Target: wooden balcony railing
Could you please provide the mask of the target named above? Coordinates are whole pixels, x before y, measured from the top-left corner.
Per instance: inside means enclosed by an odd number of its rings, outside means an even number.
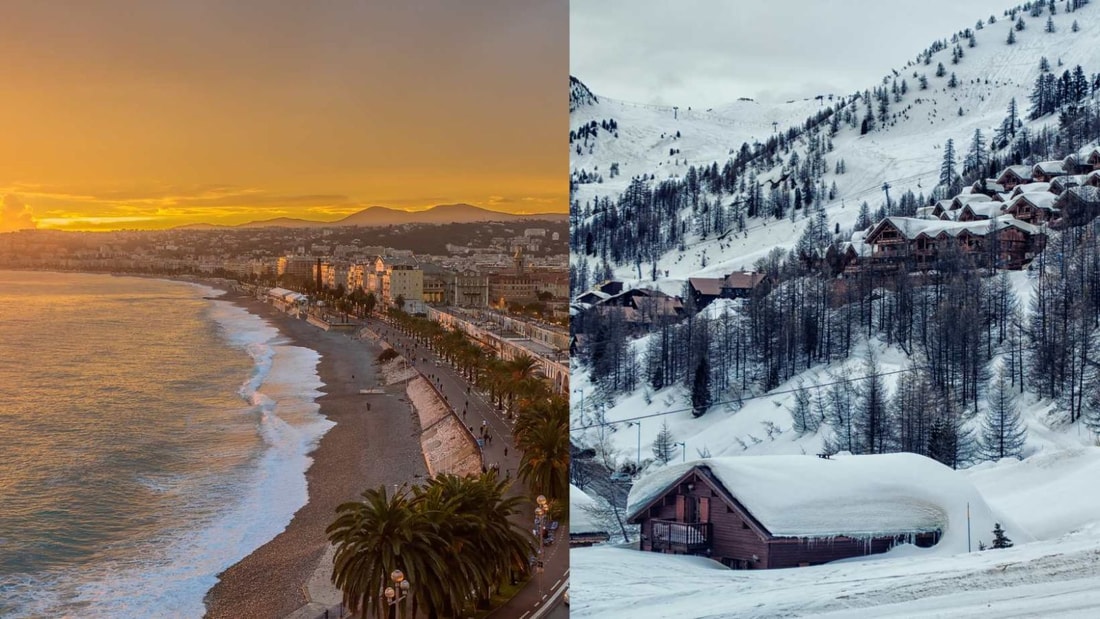
[[[685,523],[661,520],[653,520],[652,543],[653,549],[658,551],[666,549],[683,552],[697,552],[710,548],[712,524],[708,523]]]

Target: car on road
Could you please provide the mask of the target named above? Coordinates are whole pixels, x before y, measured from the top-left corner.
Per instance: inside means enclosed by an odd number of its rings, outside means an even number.
[[[629,473],[622,471],[613,472],[610,476],[610,480],[614,482],[628,482],[632,481],[632,477]]]

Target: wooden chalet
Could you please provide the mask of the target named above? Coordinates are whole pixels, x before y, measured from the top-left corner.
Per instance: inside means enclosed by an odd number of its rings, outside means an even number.
[[[1025,193],[1033,193],[1048,192],[1050,189],[1050,183],[1046,182],[1032,182],[1018,185],[1010,191],[1002,195],[1003,199],[1002,201],[1006,202]]]
[[[722,278],[689,278],[688,287],[697,311],[702,309],[718,298],[735,299],[749,297],[757,288],[766,283],[767,277],[765,273],[749,271],[745,272],[734,272]]]
[[[995,180],[995,183],[1002,186],[1007,190],[1011,190],[1018,185],[1031,182],[1032,167],[1024,165],[1007,166],[998,176]]]
[[[1100,187],[1089,185],[1085,185],[1070,188],[1058,196],[1054,205],[1061,217],[1050,225],[1051,227],[1060,228],[1080,226],[1087,224],[1100,215]]]
[[[589,290],[577,296],[574,301],[580,304],[594,305],[602,302],[611,296],[598,290]]]
[[[1050,181],[1050,192],[1056,195],[1059,195],[1069,188],[1075,186],[1085,184],[1086,174],[1067,174],[1056,177]]]
[[[975,194],[983,194],[991,197],[991,198],[1006,191],[1003,185],[996,182],[996,179],[983,179],[976,180],[971,187],[971,192]]]
[[[1079,173],[1087,173],[1094,170],[1100,170],[1100,146],[1086,146],[1078,151],[1075,155],[1072,155],[1075,166],[1074,172]]]
[[[1058,210],[1055,206],[1057,196],[1049,192],[1028,192],[1020,195],[1012,200],[1006,207],[1004,212],[1021,221],[1035,225],[1043,224],[1057,218]]]
[[[605,317],[613,313],[618,314],[631,331],[637,333],[644,333],[664,324],[671,324],[679,321],[686,315],[681,298],[668,295],[658,290],[645,288],[633,288],[607,298],[595,306],[599,315]]]
[[[1001,215],[1004,204],[1000,202],[992,201],[980,202],[969,203],[962,207],[958,214],[957,221],[964,222],[984,220],[988,220]]]
[[[1031,174],[1033,181],[1040,182],[1049,182],[1056,177],[1067,173],[1063,160],[1053,160],[1051,161],[1043,161],[1035,164],[1032,168]]]
[[[846,558],[881,553],[903,542],[927,548],[937,543],[946,524],[946,515],[923,500],[930,492],[926,484],[936,484],[955,472],[932,460],[911,453],[827,458],[808,456],[750,456],[715,458],[670,467],[641,479],[630,492],[627,522],[641,526],[640,551],[706,556],[734,569],[766,569],[810,566]]]
[[[873,227],[863,240],[871,250],[847,266],[845,272],[849,274],[864,273],[892,273],[898,270],[919,271],[940,268],[941,259],[957,255],[970,256],[975,267],[997,266],[1001,268],[1018,269],[1028,263],[1041,248],[1043,235],[1037,227],[1009,216],[999,216],[987,221],[954,222],[898,217],[888,217]],[[993,258],[990,244],[996,242],[997,256]],[[989,263],[995,259],[995,266]]]
[[[1089,172],[1089,173],[1085,175],[1085,178],[1082,184],[1095,187],[1100,187],[1100,170]]]

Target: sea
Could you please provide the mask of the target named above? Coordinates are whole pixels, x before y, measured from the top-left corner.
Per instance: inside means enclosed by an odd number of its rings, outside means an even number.
[[[216,582],[216,575],[277,535],[307,500],[305,472],[311,461],[308,454],[332,424],[319,414],[318,353],[289,343],[269,322],[220,297],[224,291],[184,282],[93,274],[0,271],[0,617],[202,617],[204,597]]]

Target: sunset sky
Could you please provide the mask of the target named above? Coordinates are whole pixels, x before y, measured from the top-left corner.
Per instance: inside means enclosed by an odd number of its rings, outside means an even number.
[[[0,7],[3,94],[0,98],[0,232],[29,225],[75,229],[160,228],[198,222],[226,224],[283,216],[333,220],[371,205],[418,209],[442,203],[466,202],[509,212],[566,212],[568,205],[566,132],[567,126],[568,3],[564,0],[454,0],[281,2],[269,0],[73,0],[67,1],[5,0]]]

